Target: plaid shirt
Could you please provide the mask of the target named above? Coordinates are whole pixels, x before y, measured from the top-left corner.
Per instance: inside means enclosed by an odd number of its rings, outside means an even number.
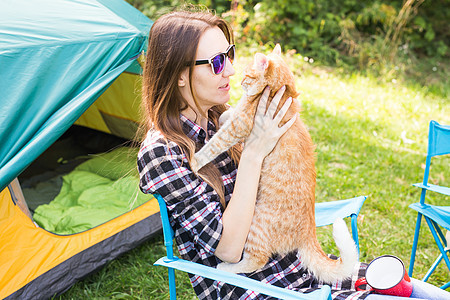
[[[145,193],[158,193],[165,199],[168,210],[171,224],[174,230],[179,252],[184,259],[215,267],[221,262],[214,254],[222,233],[222,214],[224,209],[220,203],[218,194],[205,182],[192,172],[185,156],[177,144],[166,140],[160,132],[154,131],[149,131],[145,140],[142,144],[138,156],[138,167],[140,175],[140,188]],[[271,258],[266,266],[260,270],[244,275],[274,285],[302,292],[308,292],[321,286],[321,283],[303,268],[301,260],[297,253],[291,253],[284,256],[276,255]],[[272,299],[267,296],[195,275],[189,274],[192,285],[199,299]],[[344,282],[338,282],[332,285],[332,299],[364,299],[369,292],[355,292],[354,287],[355,281],[360,277],[364,276],[366,265],[362,264],[355,268],[354,277]],[[222,153],[214,162],[221,173],[225,191],[225,201],[229,201],[233,192],[237,168],[227,153]],[[184,132],[195,142],[201,146],[205,143],[206,133],[202,128],[181,115],[181,120]],[[215,133],[215,126],[209,121],[208,130],[209,137]]]

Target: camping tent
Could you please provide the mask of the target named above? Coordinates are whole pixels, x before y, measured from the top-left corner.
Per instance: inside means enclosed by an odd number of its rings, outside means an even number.
[[[5,0],[0,3],[0,272],[0,299],[44,299],[67,290],[74,282],[157,233],[160,229],[159,214],[156,201],[150,197],[140,205],[92,228],[73,234],[58,234],[44,229],[31,218],[17,178],[53,144],[69,131],[74,123],[128,139],[134,134],[138,118],[140,65],[137,59],[145,49],[147,36],[152,22],[123,0]]]

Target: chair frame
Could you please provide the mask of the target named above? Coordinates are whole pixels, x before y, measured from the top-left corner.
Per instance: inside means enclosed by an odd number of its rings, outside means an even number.
[[[200,264],[184,260],[174,256],[173,249],[173,243],[174,233],[171,227],[167,210],[166,203],[160,195],[155,194],[156,199],[158,200],[163,228],[164,241],[167,255],[156,261],[154,265],[166,266],[168,269],[170,300],[176,300],[175,269],[207,278],[220,281],[259,293],[286,300],[294,299],[298,300],[305,299],[318,299],[331,300],[331,286],[325,285],[313,292],[305,294],[264,283],[247,277],[223,271]],[[316,203],[316,226],[323,226],[332,224],[337,217],[342,218],[351,217],[352,236],[357,246],[359,254],[359,244],[357,228],[357,217],[362,206],[367,197],[362,196],[345,200],[319,203]]]
[[[450,126],[445,125],[441,125],[435,121],[431,121],[429,127],[428,147],[426,159],[426,164],[422,183],[412,184],[422,189],[419,203],[412,203],[409,207],[419,212],[418,213],[415,229],[414,238],[412,248],[408,275],[412,276],[413,272],[422,218],[423,216],[439,249],[440,254],[427,272],[422,281],[427,281],[443,259],[450,271],[450,260],[448,256],[450,249],[447,242],[448,242],[441,229],[440,225],[450,231],[450,222],[440,217],[438,212],[450,213],[450,206],[446,207],[431,205],[425,203],[427,190],[449,196],[450,194],[450,188],[431,184],[428,183],[431,162],[431,158],[435,156],[445,155],[450,153]],[[444,289],[450,287],[450,281],[439,288]],[[445,144],[445,146],[439,147],[439,143]]]

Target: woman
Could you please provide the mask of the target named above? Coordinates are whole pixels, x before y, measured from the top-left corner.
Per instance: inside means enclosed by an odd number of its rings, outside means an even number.
[[[217,130],[219,116],[227,109],[226,104],[229,100],[229,79],[235,72],[233,68],[234,50],[232,31],[225,21],[209,13],[195,12],[175,12],[162,17],[153,24],[150,34],[143,84],[143,104],[146,117],[147,135],[141,146],[138,158],[138,166],[140,174],[140,188],[145,193],[159,193],[166,202],[180,255],[185,259],[214,267],[222,261],[235,263],[240,260],[252,219],[261,167],[264,158],[274,147],[279,138],[292,124],[295,118],[279,128],[279,123],[290,104],[289,100],[275,117],[265,112],[269,89],[263,93],[255,118],[256,123],[245,146],[238,145],[218,157],[213,163],[206,166],[198,178],[190,169],[189,160],[194,154]],[[303,268],[295,252],[285,256],[274,256],[262,270],[246,275],[258,280],[304,292],[320,286],[319,282]],[[267,299],[265,297],[243,289],[191,275],[190,280],[199,299]],[[369,292],[357,292],[351,288],[357,278],[364,275],[364,265],[355,270],[354,278],[345,282],[338,282],[333,285],[333,298],[338,299],[364,299]],[[271,105],[277,105],[284,92],[283,88],[276,93]]]

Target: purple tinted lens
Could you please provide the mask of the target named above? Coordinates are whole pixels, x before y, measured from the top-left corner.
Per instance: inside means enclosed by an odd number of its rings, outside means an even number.
[[[233,47],[235,46],[231,47],[227,54],[227,55],[232,63],[233,63],[235,55],[235,47]]]
[[[212,59],[212,61],[214,72],[215,74],[219,74],[223,71],[225,63],[225,54],[220,54],[216,56]]]

